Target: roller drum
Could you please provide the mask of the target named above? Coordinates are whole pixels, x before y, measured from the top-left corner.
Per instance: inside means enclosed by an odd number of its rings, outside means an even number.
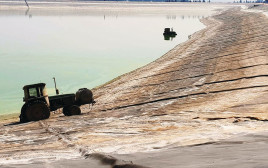
[[[80,105],[93,103],[93,95],[92,91],[86,88],[83,88],[79,89],[76,93],[76,102]]]

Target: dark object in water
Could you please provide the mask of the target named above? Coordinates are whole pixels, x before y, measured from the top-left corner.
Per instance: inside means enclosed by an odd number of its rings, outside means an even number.
[[[24,122],[35,121],[41,120],[49,118],[50,114],[50,111],[54,111],[60,108],[63,108],[63,114],[66,116],[77,115],[81,114],[81,111],[80,106],[86,104],[92,104],[92,106],[95,102],[93,98],[93,96],[92,91],[86,88],[79,89],[76,93],[77,94],[65,94],[59,95],[59,91],[56,87],[56,81],[55,83],[56,95],[54,96],[48,96],[47,91],[46,93],[45,83],[40,83],[29,85],[24,86],[23,88],[24,92],[24,96],[23,100],[25,103],[22,107],[20,117],[20,122]]]
[[[172,28],[165,28],[163,35],[165,35],[176,36],[177,34],[175,31],[174,32]]]
[[[176,38],[177,33],[175,31],[174,32],[172,28],[165,28],[164,31],[163,36],[164,34],[164,39],[166,40],[170,40],[170,37],[172,40],[175,36]]]

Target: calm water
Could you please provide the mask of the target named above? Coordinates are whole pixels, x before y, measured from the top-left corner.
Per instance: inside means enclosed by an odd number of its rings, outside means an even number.
[[[158,58],[178,44],[188,39],[188,35],[205,27],[198,19],[206,15],[194,16],[186,16],[178,14],[154,14],[147,12],[140,14],[136,13],[128,14],[105,14],[101,12],[90,14],[64,14],[59,11],[52,14],[44,15],[35,15],[28,11],[14,14],[9,11],[7,12],[2,12],[0,16],[0,85],[0,114],[19,113],[22,105],[23,92],[22,87],[27,84],[42,82],[47,83],[50,95],[54,94],[54,86],[52,78],[56,77],[58,87],[61,93],[72,93],[82,87],[92,88],[108,81],[120,75],[142,66]],[[172,27],[179,34],[171,41],[165,41],[162,34],[165,27]]]

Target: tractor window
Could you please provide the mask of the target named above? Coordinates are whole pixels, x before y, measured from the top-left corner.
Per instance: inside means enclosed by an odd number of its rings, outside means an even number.
[[[38,97],[37,93],[37,89],[35,88],[29,88],[29,96],[32,97]]]

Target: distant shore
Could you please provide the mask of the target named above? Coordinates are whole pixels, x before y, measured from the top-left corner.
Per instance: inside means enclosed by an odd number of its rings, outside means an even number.
[[[49,1],[33,0],[27,1],[29,5],[29,9],[26,5],[24,1],[0,1],[0,16],[2,12],[10,12],[10,14],[22,13],[31,11],[35,15],[48,15],[53,13],[58,15],[63,14],[91,14],[96,14],[106,12],[111,14],[116,13],[124,14],[135,13],[142,13],[145,11],[149,11],[154,14],[161,13],[166,13],[174,14],[174,11],[179,12],[186,15],[193,15],[198,14],[199,11],[207,12],[208,14],[212,14],[216,10],[220,10],[227,7],[237,6],[241,6],[241,4],[237,4],[211,3],[184,3],[176,2],[178,3],[158,2],[134,2],[120,1],[116,2],[108,1]],[[176,9],[181,7],[180,12]],[[191,11],[189,13],[189,9],[196,9]],[[170,10],[165,10],[168,6]]]
[[[119,77],[113,81],[93,90],[97,102],[92,110],[87,106],[82,107],[83,116],[64,117],[60,114],[55,114],[48,120],[23,124],[16,124],[2,127],[0,141],[0,166],[27,167],[29,163],[33,165],[52,166],[50,167],[73,165],[80,167],[103,167],[92,157],[92,153],[101,153],[118,158],[120,164],[130,168],[132,163],[143,166],[132,166],[132,168],[150,167],[159,168],[166,167],[170,168],[185,167],[264,167],[268,165],[266,158],[268,122],[267,105],[268,91],[268,78],[267,74],[268,64],[267,53],[268,35],[267,31],[268,19],[262,13],[244,12],[237,5],[232,8],[201,20],[208,27],[193,34],[189,40],[179,45],[160,58],[145,66]],[[109,164],[116,165],[117,160]]]

